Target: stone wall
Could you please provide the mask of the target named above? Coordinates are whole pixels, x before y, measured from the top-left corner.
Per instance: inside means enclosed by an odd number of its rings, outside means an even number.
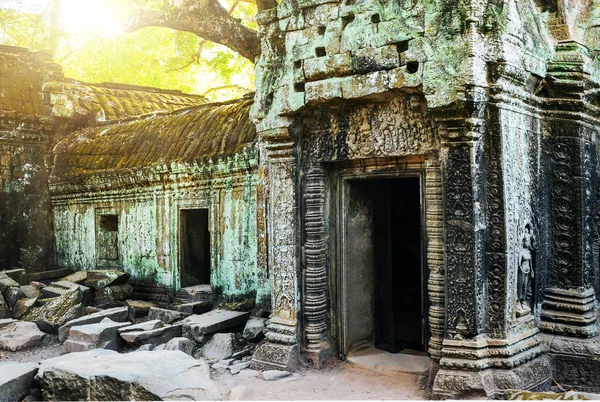
[[[53,252],[52,229],[47,178],[53,135],[53,124],[47,103],[43,96],[42,89],[43,81],[51,79],[60,79],[62,75],[60,67],[52,62],[50,56],[41,52],[33,52],[20,48],[0,46],[0,269],[8,269],[22,267],[31,272],[44,270],[53,264]]]

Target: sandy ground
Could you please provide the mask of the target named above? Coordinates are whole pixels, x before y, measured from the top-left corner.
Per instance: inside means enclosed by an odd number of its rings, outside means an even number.
[[[343,361],[333,360],[320,370],[304,368],[288,377],[274,381],[266,381],[258,377],[247,376],[253,371],[244,371],[236,375],[231,375],[228,371],[222,374],[212,371],[211,376],[224,400],[386,400],[429,399],[422,385],[423,379],[416,375],[402,373],[391,376],[371,372]],[[16,352],[4,351],[0,352],[0,360],[8,360],[20,362],[35,362],[64,354],[64,346],[58,343],[57,336],[47,335],[41,346]]]

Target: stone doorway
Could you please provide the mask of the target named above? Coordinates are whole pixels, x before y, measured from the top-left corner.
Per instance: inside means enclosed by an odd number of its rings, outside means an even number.
[[[210,242],[209,219],[209,209],[190,209],[180,211],[180,273],[181,287],[186,287],[198,285],[206,285],[210,284]]]
[[[381,351],[392,353],[425,354],[428,340],[426,277],[424,270],[422,197],[420,176],[414,177],[344,179],[341,210],[342,236],[342,324],[341,349],[343,356],[356,349],[364,350],[366,343]]]

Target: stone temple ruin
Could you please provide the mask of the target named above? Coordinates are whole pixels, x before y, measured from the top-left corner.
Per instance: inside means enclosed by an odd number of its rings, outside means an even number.
[[[429,356],[431,389],[436,397],[501,396],[506,389],[547,390],[553,382],[586,392],[600,390],[600,342],[597,316],[600,287],[599,178],[600,2],[468,1],[282,0],[276,8],[258,13],[263,52],[256,66],[256,95],[220,104],[182,93],[112,84],[85,84],[66,79],[47,55],[18,48],[0,48],[0,178],[0,262],[3,268],[23,267],[34,276],[49,270],[121,269],[129,273],[136,297],[153,299],[193,292],[214,303],[254,298],[256,308],[270,313],[266,338],[253,354],[253,367],[295,370],[301,360],[317,367],[330,357],[349,357],[366,346],[397,354],[416,349]]]

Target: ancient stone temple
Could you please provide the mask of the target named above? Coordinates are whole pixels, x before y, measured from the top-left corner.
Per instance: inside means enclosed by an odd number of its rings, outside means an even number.
[[[600,342],[597,317],[600,286],[600,221],[598,173],[600,6],[597,2],[340,0],[282,0],[277,7],[257,14],[263,50],[256,67],[257,92],[253,98],[214,104],[193,96],[147,88],[77,83],[67,80],[45,55],[12,48],[2,48],[3,71],[23,71],[37,65],[27,100],[20,99],[3,83],[1,130],[2,186],[2,237],[19,239],[0,248],[1,261],[37,270],[42,265],[80,269],[115,267],[128,271],[139,291],[174,293],[189,285],[209,285],[222,300],[253,296],[259,307],[270,311],[267,339],[254,353],[252,366],[293,370],[303,361],[318,367],[329,357],[349,358],[358,350],[373,348],[393,354],[420,353],[430,358],[430,383],[436,397],[499,397],[507,389],[548,389],[554,379],[561,385],[587,391],[600,390]],[[9,82],[24,81],[17,73]]]

